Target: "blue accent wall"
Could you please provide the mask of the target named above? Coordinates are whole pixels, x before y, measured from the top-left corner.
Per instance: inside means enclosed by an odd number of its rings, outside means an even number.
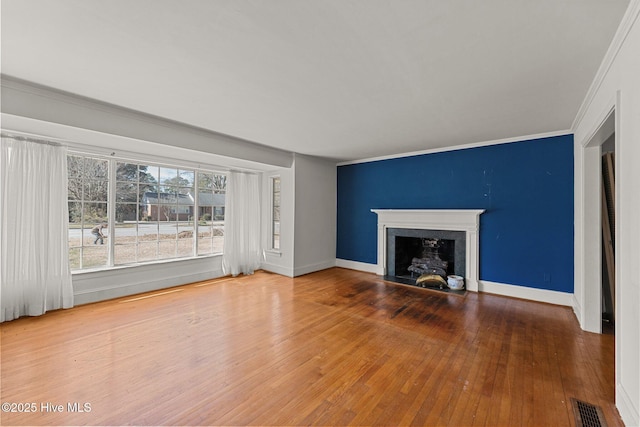
[[[574,288],[573,269],[573,182],[573,134],[539,139],[341,166],[337,170],[337,258],[373,264],[377,264],[377,215],[370,209],[487,209],[480,217],[480,280],[572,293]]]

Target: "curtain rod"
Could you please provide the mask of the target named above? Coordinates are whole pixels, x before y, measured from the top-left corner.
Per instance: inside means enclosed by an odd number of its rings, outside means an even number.
[[[0,135],[3,138],[8,138],[13,139],[18,141],[22,141],[48,145],[55,146],[62,146],[62,144],[58,142],[43,139],[39,139],[30,137],[15,135],[10,134],[3,132]]]

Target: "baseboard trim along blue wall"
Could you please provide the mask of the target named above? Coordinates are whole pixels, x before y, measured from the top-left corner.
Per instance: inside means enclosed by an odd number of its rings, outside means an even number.
[[[573,147],[573,134],[538,139],[340,166],[337,169],[337,258],[356,262],[377,264],[377,216],[370,209],[486,209],[480,218],[480,280],[503,283],[568,293],[574,293],[573,267],[573,210],[574,206]]]

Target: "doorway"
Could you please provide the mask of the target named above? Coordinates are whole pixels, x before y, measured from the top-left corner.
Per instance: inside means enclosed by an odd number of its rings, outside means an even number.
[[[615,223],[616,217],[615,198],[615,132],[601,145],[601,203],[602,245],[601,249],[602,255],[602,272],[601,276],[602,284],[602,333],[614,334],[616,281],[615,268]]]
[[[615,291],[616,287],[615,270],[615,225],[609,228],[612,234],[603,240],[603,232],[606,228],[603,223],[609,218],[605,213],[605,203],[607,197],[604,193],[603,164],[603,154],[616,151],[616,121],[615,108],[613,105],[604,118],[585,141],[578,156],[581,160],[579,166],[581,183],[580,188],[581,238],[576,242],[580,252],[575,293],[581,304],[581,326],[585,330],[602,334],[604,324],[606,332],[613,332],[613,323],[615,319]],[[613,200],[612,206],[615,206],[615,183],[610,195]],[[615,164],[615,154],[607,156]]]

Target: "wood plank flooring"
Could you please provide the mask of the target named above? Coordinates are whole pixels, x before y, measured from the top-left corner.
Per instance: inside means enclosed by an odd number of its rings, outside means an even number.
[[[574,426],[570,397],[601,406],[609,426],[623,425],[614,406],[614,337],[582,332],[570,308],[483,294],[454,295],[393,284],[371,274],[335,268],[293,279],[264,272],[232,279],[226,278],[48,313],[38,318],[24,318],[1,324],[1,402],[27,404],[35,412],[1,412],[0,425],[359,425],[418,426]]]

